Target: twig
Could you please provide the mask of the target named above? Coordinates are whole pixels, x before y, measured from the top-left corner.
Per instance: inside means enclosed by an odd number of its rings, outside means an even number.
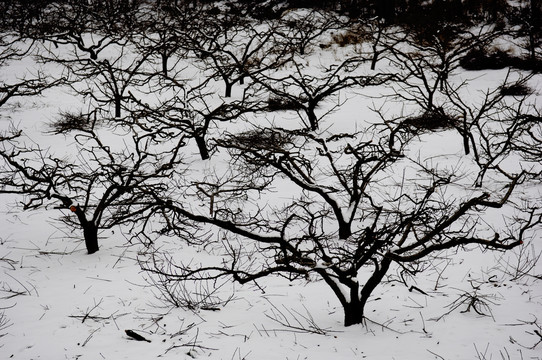
[[[20,281],[18,280],[14,277],[8,273],[4,273],[15,281],[26,290],[26,295],[31,295],[31,291]],[[20,293],[16,295],[23,295],[25,294],[24,292],[20,292]],[[35,289],[34,285],[33,288]]]
[[[91,333],[86,339],[81,346],[84,347],[90,340],[93,337],[94,333],[95,333],[101,329],[99,328],[96,329],[91,332]]]
[[[434,352],[433,352],[428,349],[425,350],[428,351],[428,352],[436,357],[441,358],[439,359],[445,360],[445,358],[439,355]]]
[[[314,319],[305,306],[303,306],[307,314],[308,315],[302,315],[297,311],[288,309],[283,305],[284,309],[290,316],[285,315],[285,313],[278,309],[270,300],[265,298],[272,307],[272,315],[265,314],[268,318],[287,328],[282,330],[278,329],[273,331],[284,331],[301,332],[312,333],[326,336],[329,329],[323,329],[317,325]],[[290,322],[289,318],[293,319]]]
[[[112,280],[99,278],[97,277],[87,277],[88,279],[97,280],[109,282],[112,282]]]
[[[409,292],[413,292],[411,291],[415,290],[419,292],[424,295],[429,296],[428,294],[419,288],[413,285],[409,288]]]
[[[422,323],[422,329],[425,334],[429,334],[428,333],[425,327],[425,322],[423,316],[423,315],[420,311],[420,315]]]

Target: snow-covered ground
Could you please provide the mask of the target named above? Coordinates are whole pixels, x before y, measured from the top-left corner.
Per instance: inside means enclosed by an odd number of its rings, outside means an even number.
[[[290,284],[280,279],[269,279],[259,282],[260,287],[225,284],[218,293],[227,303],[216,311],[208,310],[189,311],[171,307],[156,298],[157,291],[144,280],[148,276],[141,272],[137,261],[139,246],[126,244],[118,234],[104,233],[100,252],[88,256],[80,241],[52,226],[42,214],[2,213],[1,263],[1,305],[3,309],[1,347],[2,358],[25,359],[205,359],[541,359],[539,342],[542,293],[540,281],[528,276],[514,281],[496,265],[510,264],[513,270],[517,260],[513,253],[505,255],[481,252],[477,249],[445,258],[423,276],[417,278],[411,291],[401,283],[386,283],[377,288],[368,306],[366,324],[344,328],[341,306],[328,288],[320,282],[297,282]],[[130,328],[148,339],[150,343],[131,340],[124,332]],[[184,257],[198,256],[187,246],[177,248]]]

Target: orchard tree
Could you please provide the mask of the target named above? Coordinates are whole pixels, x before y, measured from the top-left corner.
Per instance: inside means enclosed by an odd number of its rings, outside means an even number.
[[[462,135],[465,154],[468,155],[472,152],[474,158],[481,170],[480,174],[482,178],[488,167],[499,166],[499,162],[515,147],[512,145],[523,138],[519,135],[533,128],[533,123],[522,121],[526,117],[532,119],[533,105],[528,102],[530,91],[528,85],[529,81],[533,78],[533,74],[525,76],[509,71],[501,85],[493,89],[488,89],[480,92],[483,100],[477,104],[465,94],[464,84],[456,88],[448,87],[445,93],[447,101],[444,108],[449,119],[453,119],[449,125],[455,128]],[[524,148],[520,153],[528,150]],[[509,79],[516,76],[515,80]],[[493,131],[488,130],[493,127]]]
[[[126,1],[110,0],[82,2],[73,0],[51,3],[45,13],[33,25],[25,27],[24,36],[50,44],[57,48],[63,46],[73,47],[73,51],[80,57],[87,57],[93,60],[97,60],[99,55],[112,44],[125,44],[127,38],[134,29],[136,13],[138,8],[138,1]],[[133,5],[127,6],[128,2]]]
[[[401,80],[393,84],[394,91],[390,96],[407,105],[415,105],[421,113],[402,120],[402,129],[397,131],[419,131],[446,128],[454,128],[462,135],[464,151],[468,155],[476,144],[472,137],[472,132],[478,125],[482,118],[494,116],[506,95],[500,91],[501,88],[519,86],[528,79],[509,81],[507,76],[504,84],[499,88],[489,89],[483,97],[484,101],[480,104],[464,103],[470,98],[463,93],[469,89],[469,79],[454,77],[464,56],[474,49],[486,47],[502,33],[491,26],[481,26],[475,32],[457,25],[445,25],[438,31],[433,32],[413,27],[401,41],[394,34],[389,40],[390,44],[391,61],[400,71]]]
[[[293,53],[303,56],[308,53],[311,47],[315,46],[325,33],[334,30],[340,29],[344,24],[340,17],[333,13],[317,9],[293,9],[284,13],[280,20],[281,24],[278,34],[282,37],[284,42],[290,45]]]
[[[502,33],[495,30],[493,26],[484,26],[472,31],[458,25],[444,25],[438,30],[414,27],[408,31],[406,37],[397,38],[397,33],[384,40],[389,44],[388,49],[393,55],[391,59],[394,64],[404,72],[405,80],[399,83],[403,88],[395,93],[404,100],[416,103],[425,111],[433,111],[439,107],[437,98],[439,94],[444,92],[449,83],[449,76],[460,66],[459,62],[469,51],[489,45],[489,44]]]
[[[167,146],[158,143],[158,137],[153,132],[137,133],[125,128],[125,135],[116,138],[110,135],[110,131],[98,117],[91,118],[87,115],[66,113],[52,125],[52,132],[59,134],[67,134],[74,133],[75,145],[70,154],[55,155],[50,149],[44,149],[26,139],[22,132],[14,129],[0,136],[0,194],[18,194],[22,196],[23,210],[29,210],[51,206],[74,214],[62,216],[62,221],[73,229],[82,228],[87,252],[91,254],[99,250],[98,237],[101,230],[127,224],[133,224],[152,208],[152,199],[145,194],[150,191],[159,192],[161,187],[160,181],[173,175],[181,159],[180,149],[184,144],[181,137],[174,141],[168,139]]]
[[[241,96],[226,101],[220,96],[216,94],[215,87],[209,84],[211,79],[205,79],[200,83],[191,82],[182,78],[182,72],[175,77],[170,76],[159,83],[156,88],[151,88],[149,93],[137,96],[131,93],[131,102],[136,104],[130,112],[130,116],[124,120],[127,126],[144,131],[152,131],[167,137],[173,137],[180,136],[187,139],[193,139],[196,143],[201,159],[205,160],[210,158],[211,154],[210,150],[213,146],[208,144],[208,136],[213,134],[219,123],[225,123],[243,120],[246,114],[265,110],[265,105],[259,100],[260,96],[258,91],[254,87],[249,87],[244,90]],[[149,103],[144,100],[148,95],[159,92],[165,96],[153,103]]]
[[[540,65],[537,64],[541,61],[541,53],[540,48],[542,44],[542,2],[539,0],[530,0],[517,3],[507,14],[511,23],[516,26],[514,33],[516,40],[516,44],[527,52],[527,67],[540,72]]]
[[[42,61],[52,61],[63,65],[67,70],[68,78],[67,82],[76,94],[93,101],[95,105],[106,107],[113,106],[112,115],[116,118],[120,118],[126,103],[129,98],[129,92],[141,88],[145,88],[155,73],[152,71],[148,72],[145,67],[148,63],[149,53],[130,52],[128,46],[115,47],[115,53],[111,56],[96,60],[81,58],[74,52],[74,57],[61,57],[51,51],[48,56],[41,55]]]
[[[398,44],[402,42],[402,37],[397,35],[398,29],[388,25],[383,19],[377,18],[367,20],[364,27],[366,36],[369,37],[372,51],[371,70],[375,70],[378,60],[391,49],[395,48]]]
[[[493,185],[488,182],[478,191],[470,191],[471,183],[462,182],[469,176],[452,168],[436,167],[405,152],[406,148],[390,150],[387,146],[389,140],[386,135],[380,138],[377,131],[360,134],[321,136],[301,131],[292,132],[281,129],[257,129],[251,132],[227,136],[219,145],[232,153],[231,167],[238,169],[226,183],[219,173],[216,180],[187,184],[182,194],[196,198],[204,190],[215,189],[222,198],[210,215],[191,201],[178,202],[173,195],[163,197],[155,193],[157,206],[167,219],[177,218],[220,229],[220,240],[214,245],[221,248],[222,262],[195,266],[193,262],[167,264],[154,260],[146,265],[146,270],[168,276],[171,281],[201,281],[229,277],[240,283],[247,283],[275,274],[292,280],[314,275],[324,280],[343,306],[345,326],[363,322],[367,302],[376,287],[382,282],[394,263],[412,274],[420,270],[419,261],[430,261],[433,255],[443,250],[476,244],[485,249],[510,249],[521,244],[526,232],[541,219],[524,217],[520,228],[487,230],[480,225],[485,210],[506,208],[526,175],[522,172],[496,174],[505,184]],[[288,192],[296,194],[284,204],[271,201],[284,178],[288,181]],[[195,244],[206,229],[201,234],[196,230],[184,239]],[[167,225],[174,230],[176,223],[168,220]],[[412,173],[401,178],[405,171]],[[409,178],[417,179],[411,184]]]
[[[183,262],[156,252],[143,267],[172,281],[213,281],[226,277],[240,283],[255,282],[273,274],[291,280],[318,277],[326,283],[343,307],[345,326],[363,323],[368,301],[376,288],[393,269],[413,275],[421,271],[438,254],[446,250],[477,246],[482,249],[503,251],[522,245],[540,227],[542,218],[538,199],[523,195],[541,170],[539,164],[513,162],[538,138],[536,117],[531,108],[522,106],[524,98],[507,96],[503,86],[483,94],[480,99],[466,99],[462,86],[435,88],[450,103],[446,109],[454,117],[464,116],[463,138],[473,151],[474,157],[458,155],[449,161],[432,161],[439,153],[424,154],[418,140],[423,133],[413,134],[404,130],[410,118],[404,115],[394,122],[359,125],[359,133],[331,133],[309,123],[306,129],[291,130],[254,126],[251,131],[227,133],[215,140],[221,154],[227,153],[229,166],[221,171],[219,167],[202,178],[195,175],[178,181],[169,193],[153,193],[154,203],[164,225],[164,233],[178,234],[184,229],[181,239],[219,252],[222,259]],[[292,97],[302,109],[311,98],[305,91],[319,81],[328,87],[347,78],[349,82],[344,88],[359,86],[367,78],[367,85],[399,82],[400,96],[406,99],[411,89],[400,76],[382,75],[376,77],[336,76],[334,70],[351,65],[347,62],[329,69],[322,78],[304,75],[300,65],[292,75],[255,78],[272,93],[287,97],[302,93],[309,98]],[[488,215],[500,211],[505,220],[494,222]],[[277,193],[289,194],[277,201]],[[209,234],[214,232],[217,240],[213,241]],[[193,226],[194,231],[186,231],[186,226]]]
[[[113,113],[115,117],[120,117],[128,88],[139,85],[146,80],[141,71],[149,56],[148,53],[129,53],[133,48],[129,42],[136,27],[135,15],[139,8],[139,1],[105,0],[85,2],[75,1],[60,2],[52,5],[47,15],[24,35],[44,43],[38,55],[39,61],[46,64],[55,63],[62,65],[66,69],[61,73],[68,78],[67,82],[80,95],[91,98],[100,105],[114,105]],[[138,30],[144,25],[142,21]]]
[[[291,73],[285,72],[277,72],[256,74],[255,81],[260,84],[281,103],[287,105],[286,107],[297,111],[305,127],[312,130],[318,130],[321,119],[331,111],[328,111],[319,116],[316,111],[325,101],[338,94],[341,90],[349,88],[381,85],[392,79],[394,75],[381,73],[366,75],[362,75],[357,70],[365,60],[357,57],[351,57],[340,63],[327,66],[322,65],[315,74],[314,68],[307,69],[301,62],[296,60],[292,61],[293,70]]]
[[[202,26],[202,19],[206,19],[208,15],[204,6],[200,4],[193,4],[188,1],[184,1],[169,5],[163,4],[159,1],[146,8],[140,11],[141,18],[138,22],[139,31],[131,33],[131,41],[136,48],[138,53],[143,54],[150,54],[149,60],[159,59],[161,72],[162,77],[167,77],[176,72],[179,65],[190,56],[188,49],[192,39]]]
[[[27,97],[41,94],[43,90],[59,85],[64,81],[63,76],[57,79],[53,79],[39,70],[34,74],[21,74],[19,78],[11,80],[0,80],[0,108],[4,105],[11,99],[18,97]],[[25,42],[24,40],[12,33],[6,33],[0,40],[0,69],[5,68],[13,63],[22,59],[32,53],[34,49],[34,41],[29,41]]]
[[[255,24],[251,22],[240,20],[236,22],[226,21],[213,21],[212,25],[205,23],[188,35],[185,47],[202,61],[196,61],[195,65],[210,78],[221,80],[225,85],[224,97],[232,97],[232,89],[235,84],[244,85],[245,79],[265,71],[280,69],[286,63],[291,60],[290,48],[280,41],[277,28],[272,22],[265,22],[261,24]]]

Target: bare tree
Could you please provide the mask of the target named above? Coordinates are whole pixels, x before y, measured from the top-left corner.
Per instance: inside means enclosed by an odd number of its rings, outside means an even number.
[[[405,35],[404,30],[399,27],[388,24],[384,19],[378,17],[370,18],[361,17],[361,18],[352,18],[344,36],[345,37],[354,37],[354,40],[358,42],[362,45],[367,44],[370,48],[371,70],[375,70],[378,61],[382,59],[388,53],[398,45],[402,43]]]
[[[11,99],[15,97],[24,97],[33,96],[41,94],[43,90],[53,87],[62,83],[64,79],[61,77],[57,79],[52,79],[41,71],[38,70],[36,74],[26,74],[20,79],[9,81],[0,81],[0,108],[4,105]],[[25,42],[20,37],[7,33],[0,39],[0,68],[7,66],[11,63],[19,60],[31,54],[34,48],[34,41]]]
[[[96,105],[105,107],[112,105],[113,109],[112,115],[117,118],[122,117],[122,109],[129,97],[129,90],[133,91],[148,84],[154,74],[145,70],[150,53],[130,53],[128,46],[116,47],[117,52],[112,56],[98,60],[80,58],[76,53],[74,58],[63,58],[56,55],[41,56],[42,61],[52,61],[62,64],[68,70],[68,84],[77,94],[94,101]]]
[[[516,44],[523,48],[527,53],[527,64],[526,68],[535,70],[540,68],[540,65],[537,65],[541,58],[540,48],[542,41],[542,3],[538,0],[531,0],[527,1],[522,1],[516,4],[507,14],[512,24],[518,25],[513,32],[517,40]]]
[[[114,104],[114,117],[120,117],[127,88],[142,82],[140,71],[150,54],[137,54],[132,60],[127,53],[131,49],[129,41],[136,26],[136,14],[139,8],[139,1],[109,0],[87,2],[71,1],[51,4],[46,15],[34,27],[30,27],[24,36],[44,44],[37,56],[39,61],[46,64],[55,63],[63,65],[67,71],[61,73],[69,78],[67,82],[81,95],[90,97],[101,105]],[[144,22],[140,21],[138,30],[144,30]],[[82,89],[75,85],[85,82],[86,87]]]
[[[512,173],[494,172],[507,182],[495,187],[484,181],[483,188],[475,192],[470,191],[471,183],[462,182],[468,176],[453,169],[441,169],[405,153],[406,148],[388,149],[389,138],[370,131],[360,134],[320,136],[302,131],[293,132],[282,129],[256,129],[250,132],[232,135],[219,142],[220,146],[230,150],[234,167],[246,168],[226,182],[214,181],[214,189],[221,189],[222,202],[208,216],[193,203],[177,202],[171,197],[155,196],[159,207],[170,219],[175,216],[220,229],[223,233],[217,245],[222,248],[223,263],[204,264],[200,267],[183,263],[164,268],[157,262],[147,264],[147,270],[167,275],[179,281],[229,277],[242,284],[275,274],[283,276],[291,280],[316,275],[325,281],[343,306],[345,326],[363,322],[365,305],[375,288],[381,283],[393,264],[412,274],[422,270],[419,261],[430,261],[432,254],[446,249],[475,244],[488,249],[509,249],[521,244],[526,232],[541,221],[538,217],[524,217],[521,228],[487,230],[480,222],[486,209],[506,207],[525,177],[524,172]],[[260,205],[274,196],[275,186],[283,179],[287,180],[290,193],[297,194],[283,205]],[[204,185],[193,182],[183,192],[184,196],[201,194],[201,187],[213,188],[208,178]],[[247,200],[240,199],[236,184],[244,184],[243,193]],[[464,191],[450,191],[463,185]],[[415,182],[408,181],[415,171]],[[229,200],[227,193],[237,194]],[[168,221],[169,226],[175,227],[175,222]],[[365,280],[358,280],[362,273]]]
[[[193,4],[189,1],[177,1],[173,4],[162,4],[161,1],[154,3],[140,11],[140,18],[138,22],[138,31],[132,33],[130,41],[137,49],[138,53],[143,54],[150,54],[149,60],[159,58],[162,76],[168,77],[172,70],[174,74],[176,69],[182,61],[189,57],[189,44],[202,26],[202,21],[208,17],[205,6],[200,4]]]
[[[123,44],[133,28],[135,16],[138,6],[138,1],[129,2],[134,6],[127,6],[127,1],[110,0],[83,2],[71,0],[63,2],[54,2],[50,4],[47,11],[33,25],[26,28],[24,33],[26,37],[52,44],[56,47],[63,46],[72,46],[78,58],[88,56],[91,60],[97,60],[100,53],[113,44]]]
[[[322,116],[318,116],[316,111],[323,102],[346,88],[374,86],[384,84],[394,77],[390,74],[383,74],[361,75],[356,71],[364,59],[356,57],[351,57],[337,65],[323,66],[317,75],[313,75],[315,69],[308,70],[298,61],[292,61],[294,69],[292,73],[269,75],[265,73],[255,75],[256,81],[264,87],[273,95],[285,100],[290,107],[298,111],[301,119],[307,129],[317,130],[321,120],[329,111]]]
[[[476,127],[481,118],[494,115],[499,104],[505,96],[498,88],[487,91],[484,103],[477,107],[478,111],[474,111],[472,105],[467,106],[463,100],[463,92],[468,86],[469,79],[461,79],[455,82],[450,80],[450,75],[454,74],[458,68],[461,59],[471,50],[480,47],[485,47],[503,33],[495,30],[493,26],[482,26],[475,32],[453,25],[446,25],[436,33],[413,29],[406,38],[402,46],[397,46],[397,39],[392,39],[393,46],[390,50],[394,57],[392,61],[398,68],[403,70],[402,79],[394,84],[395,90],[391,96],[404,102],[417,105],[421,109],[422,115],[403,120],[403,130],[422,129],[455,128],[462,135],[465,154],[469,154],[475,143],[471,140],[472,135],[471,131]],[[518,80],[518,85],[527,80]],[[510,83],[501,86],[512,86]]]
[[[70,228],[82,228],[86,247],[89,255],[99,250],[98,240],[99,231],[123,224],[132,224],[152,208],[152,199],[144,194],[151,189],[155,192],[159,190],[161,186],[158,180],[171,176],[180,161],[179,148],[184,145],[182,140],[172,143],[168,146],[159,146],[154,133],[136,133],[128,131],[131,136],[123,136],[121,141],[107,136],[108,131],[104,128],[100,130],[98,125],[105,126],[95,118],[88,118],[88,115],[64,114],[59,121],[53,124],[53,131],[61,135],[75,131],[76,146],[71,154],[55,155],[48,149],[44,149],[25,140],[21,131],[14,130],[0,136],[0,193],[9,194],[18,194],[23,196],[23,209],[28,210],[45,207],[51,203],[58,203],[57,208],[72,211],[76,218],[65,216],[61,218]]]
[[[508,80],[513,74],[509,71],[502,84],[494,89],[488,89],[482,94],[483,101],[479,104],[474,104],[463,94],[463,88],[454,89],[448,87],[446,93],[448,101],[446,111],[452,117],[459,120],[453,125],[463,137],[463,146],[466,154],[472,153],[481,170],[480,176],[482,177],[486,169],[491,166],[496,166],[514,149],[512,145],[522,138],[518,136],[528,128],[527,123],[521,120],[526,117],[532,118],[532,106],[527,103],[528,93],[512,97],[514,101],[510,102],[511,97],[506,89],[525,88],[532,75],[523,76],[519,75],[515,81]],[[494,129],[497,118],[500,130]],[[489,131],[487,127],[494,127],[493,131]]]
[[[289,44],[293,51],[301,56],[305,55],[310,47],[314,45],[321,38],[323,34],[332,30],[340,28],[344,24],[336,14],[317,9],[300,9],[296,10],[291,10],[285,13],[281,19],[282,25],[278,32],[287,44]]]
[[[449,77],[459,66],[459,60],[471,50],[478,47],[484,47],[501,34],[490,26],[482,27],[474,31],[460,28],[454,25],[444,25],[439,31],[434,32],[424,29],[420,30],[415,28],[405,37],[402,46],[398,46],[399,39],[394,35],[386,41],[390,42],[389,50],[395,58],[394,62],[397,67],[404,70],[406,76],[404,82],[399,83],[405,91],[397,91],[397,96],[404,100],[418,104],[425,111],[434,111],[442,106],[436,98],[439,94],[445,91],[446,86],[450,86]]]
[[[130,111],[130,117],[126,120],[128,126],[133,128],[150,129],[171,137],[179,136],[194,139],[202,160],[210,159],[210,148],[207,138],[212,129],[216,128],[217,123],[241,120],[245,114],[260,111],[265,108],[259,99],[257,92],[252,88],[246,88],[241,97],[233,100],[224,101],[221,97],[216,95],[213,87],[209,85],[210,78],[196,85],[186,80],[169,77],[157,85],[157,89],[151,88],[151,93],[158,92],[168,95],[154,103],[149,104],[132,94],[131,101],[138,105]]]
[[[224,97],[232,97],[232,87],[238,83],[243,86],[246,78],[271,69],[278,69],[291,60],[290,48],[278,41],[277,26],[269,22],[261,24],[256,24],[246,21],[230,22],[232,21],[214,21],[210,24],[204,23],[186,38],[186,48],[202,60],[195,63],[203,71],[208,73],[208,77],[223,81],[225,88]]]

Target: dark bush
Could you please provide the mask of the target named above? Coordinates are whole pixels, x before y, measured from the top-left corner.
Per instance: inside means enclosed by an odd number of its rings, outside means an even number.
[[[267,106],[267,110],[270,111],[293,110],[299,110],[301,109],[301,105],[296,101],[286,98],[278,96],[272,96],[268,99]]]
[[[426,131],[432,131],[443,130],[453,128],[458,124],[458,120],[445,114],[443,110],[439,108],[439,109],[430,110],[425,112],[421,115],[405,119],[400,126],[416,134]]]
[[[51,133],[56,134],[65,134],[71,131],[90,131],[94,126],[96,121],[91,119],[88,115],[65,112],[60,114],[60,118],[48,124]]]
[[[512,57],[507,53],[499,49],[488,50],[483,48],[476,48],[471,50],[460,60],[460,64],[464,69],[469,70],[499,69],[507,67],[515,66],[517,62],[516,58]]]
[[[341,47],[344,47],[348,45],[354,45],[362,43],[365,40],[362,34],[356,33],[352,31],[348,31],[344,33],[334,34],[332,36],[332,42],[335,43]]]
[[[542,72],[542,60],[535,60],[518,57],[513,56],[502,50],[498,49],[492,49],[490,50],[482,48],[475,48],[470,51],[460,60],[460,64],[464,69],[469,70],[500,69],[511,67],[522,70],[533,71],[538,73]]]
[[[513,85],[501,87],[500,92],[502,95],[509,96],[524,96],[529,95],[533,93],[533,91],[531,88],[524,84],[513,84]]]
[[[235,147],[259,149],[274,150],[281,150],[286,146],[292,142],[293,136],[285,132],[272,129],[257,129],[233,135],[227,139],[227,143],[231,146]]]

